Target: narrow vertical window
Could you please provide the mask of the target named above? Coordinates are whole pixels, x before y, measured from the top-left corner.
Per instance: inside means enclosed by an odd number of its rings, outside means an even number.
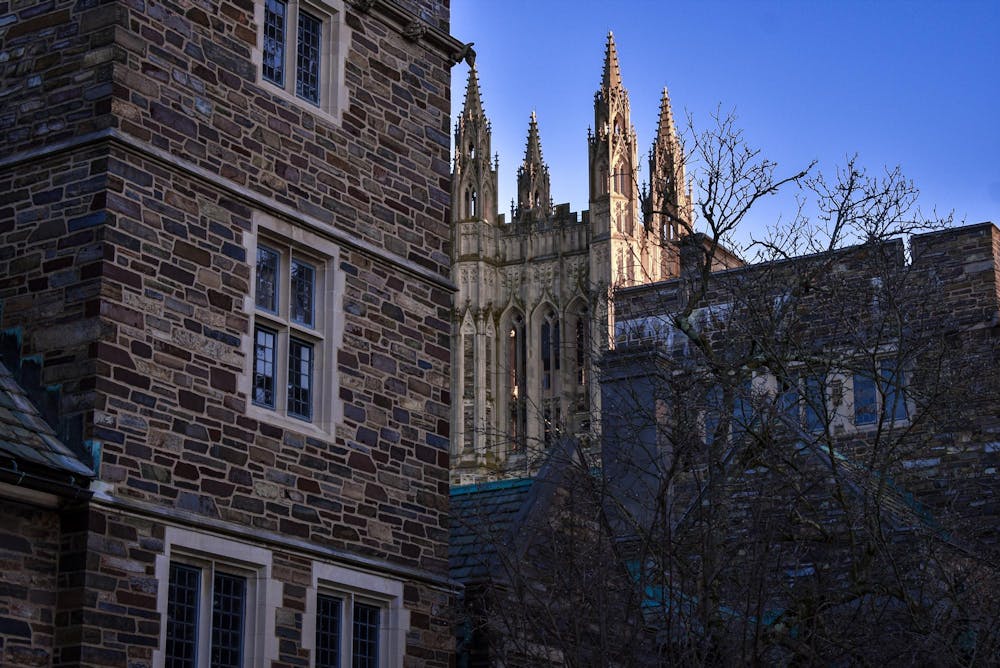
[[[542,378],[542,386],[545,391],[551,388],[552,362],[551,353],[551,342],[550,323],[547,321],[541,325],[541,346],[543,373]]]
[[[300,97],[315,104],[319,104],[321,43],[322,37],[322,20],[300,9],[298,16],[298,35],[296,69],[296,94]]]
[[[905,384],[905,377],[904,372],[900,370],[896,361],[892,359],[885,359],[880,362],[880,372],[883,383],[884,401],[884,410],[887,418],[894,421],[907,420],[908,414],[904,390]]]
[[[353,649],[352,654],[353,668],[378,668],[378,646],[380,619],[380,609],[375,606],[359,603],[355,603],[354,607],[353,634]]]
[[[315,269],[311,266],[298,260],[292,260],[291,265],[291,318],[293,322],[311,327],[315,325],[314,310]]]
[[[275,250],[264,246],[259,246],[257,250],[256,277],[256,284],[255,297],[256,307],[270,313],[276,313],[278,309],[278,280],[280,261],[279,253]]]
[[[165,668],[195,668],[197,662],[198,624],[198,609],[200,590],[201,569],[181,564],[171,563],[169,573],[165,659]]]
[[[275,378],[276,344],[277,336],[276,332],[260,327],[255,327],[255,350],[253,384],[253,403],[271,408],[275,408]]]
[[[874,380],[869,374],[855,373],[853,379],[854,421],[856,425],[875,424],[877,417],[877,404],[876,389]]]
[[[525,360],[526,349],[523,319],[518,315],[513,320],[508,332],[506,361],[507,365],[509,426],[508,431],[512,449],[517,450],[521,449],[524,444],[526,421],[526,399],[523,385],[526,377]]]
[[[288,387],[288,414],[306,420],[311,420],[312,414],[313,346],[292,337],[289,342]]]
[[[316,626],[316,649],[315,668],[340,668],[342,611],[343,601],[339,598],[326,595],[319,595],[317,601]]]
[[[213,595],[211,659],[211,668],[241,668],[243,664],[244,623],[247,581],[245,577],[216,572],[213,579]]]
[[[263,59],[262,74],[265,79],[279,86],[284,86],[285,43],[287,4],[281,0],[266,0],[265,5],[263,45]]]
[[[806,430],[813,431],[823,431],[825,416],[825,394],[823,376],[811,376],[804,379],[805,404],[803,425]]]

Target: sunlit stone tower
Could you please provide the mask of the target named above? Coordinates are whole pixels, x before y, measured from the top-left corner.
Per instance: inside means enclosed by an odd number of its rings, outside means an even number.
[[[491,158],[491,127],[483,107],[477,71],[470,69],[464,105],[456,127],[452,195],[453,227],[453,278],[459,287],[454,304],[453,354],[452,475],[456,482],[532,473],[540,454],[562,435],[578,436],[587,445],[598,428],[599,396],[595,360],[612,342],[613,315],[608,296],[614,287],[653,282],[676,275],[676,239],[687,229],[682,164],[666,91],[661,104],[659,129],[649,158],[654,194],[644,201],[639,182],[638,146],[613,35],[608,34],[601,83],[594,97],[594,128],[588,131],[590,209],[578,216],[565,204],[553,206],[548,165],[544,162],[538,118],[531,112],[524,156],[517,172],[517,199],[512,203],[509,221],[497,211],[498,158]]]

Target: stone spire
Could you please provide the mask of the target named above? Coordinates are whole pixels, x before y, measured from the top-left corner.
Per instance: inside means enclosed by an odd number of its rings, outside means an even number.
[[[485,118],[485,114],[481,99],[480,89],[477,70],[474,64],[470,67],[462,113],[461,118],[472,116]]]
[[[525,156],[524,161],[524,165],[542,165],[543,162],[539,135],[538,130],[536,113],[532,111],[529,122],[529,130],[527,139]]]
[[[660,231],[668,238],[674,238],[685,230],[684,221],[689,220],[688,203],[685,191],[685,180],[684,159],[675,126],[668,90],[664,87],[661,98],[657,133],[649,158],[650,192],[649,210],[658,224],[671,227]]]
[[[618,89],[622,87],[622,83],[619,62],[613,34],[610,30],[607,37],[605,53],[605,59],[602,80],[602,89],[606,91],[613,89]]]
[[[518,187],[518,200],[515,218],[520,221],[533,220],[542,220],[548,217],[551,207],[549,170],[543,159],[536,115],[533,110],[530,117],[524,160],[517,173]]]
[[[481,97],[477,71],[474,65],[470,67],[463,108],[456,125],[454,162],[452,184],[452,206],[457,220],[479,219],[494,222],[496,218],[497,177],[496,168],[490,161],[491,149],[491,125],[485,114]]]
[[[659,113],[659,118],[657,130],[656,143],[676,143],[676,131],[668,89],[664,86],[661,97]]]

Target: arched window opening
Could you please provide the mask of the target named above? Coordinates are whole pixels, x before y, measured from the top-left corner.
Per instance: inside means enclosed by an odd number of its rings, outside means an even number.
[[[589,370],[589,362],[590,358],[589,351],[589,324],[588,311],[586,307],[581,307],[576,315],[575,328],[575,347],[576,379],[577,383],[580,387],[584,387],[588,384]]]
[[[526,379],[526,369],[525,365],[526,351],[523,317],[515,314],[507,331],[507,346],[506,354],[507,376],[508,426],[508,435],[511,451],[522,451],[524,446],[526,426],[526,401],[524,384]]]
[[[473,160],[476,156],[476,149],[474,144],[470,143],[468,147],[468,153],[467,151],[468,157]]]
[[[546,315],[541,327],[542,386],[543,393],[550,395],[554,394],[557,374],[560,368],[560,338],[558,317],[553,311],[549,311]]]
[[[470,218],[475,217],[478,213],[478,195],[476,190],[472,186],[465,189],[464,198],[464,218]]]

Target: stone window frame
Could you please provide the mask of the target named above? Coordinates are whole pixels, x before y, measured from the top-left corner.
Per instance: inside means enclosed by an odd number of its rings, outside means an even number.
[[[340,247],[328,239],[303,227],[258,211],[253,216],[253,230],[245,236],[250,274],[250,292],[245,298],[245,311],[249,317],[248,333],[244,340],[244,372],[240,383],[247,396],[247,416],[261,421],[275,424],[302,433],[310,433],[322,438],[331,438],[343,416],[343,407],[339,395],[339,376],[337,372],[337,353],[343,338],[342,298],[345,282],[343,273],[338,271]],[[254,403],[254,375],[256,332],[258,325],[279,333],[276,357],[278,364],[275,374],[277,386],[284,388],[288,372],[289,339],[294,338],[312,343],[314,352],[313,367],[314,394],[311,418],[307,420],[287,414],[287,392],[278,389],[279,398],[274,408]],[[279,314],[256,308],[255,298],[257,249],[259,245],[282,250],[282,268],[293,259],[303,259],[315,269],[314,284],[315,310],[314,325],[310,327],[291,322],[279,304]]]
[[[380,608],[379,646],[378,668],[400,668],[403,664],[406,645],[406,637],[410,627],[410,611],[404,607],[404,582],[369,572],[325,562],[314,562],[311,585],[306,597],[306,606],[302,627],[302,647],[310,652],[310,668],[316,668],[316,623],[317,601],[319,595],[332,595],[348,601],[374,605]],[[350,665],[350,643],[341,643],[341,665]],[[349,630],[351,618],[342,613],[341,628]]]
[[[281,585],[272,579],[272,552],[254,545],[195,530],[167,525],[164,531],[164,552],[155,558],[154,570],[157,583],[157,609],[162,620],[158,647],[154,649],[152,665],[156,668],[164,668],[166,657],[166,641],[170,564],[174,562],[246,576],[247,581],[246,604],[244,622],[244,647],[243,666],[268,665],[278,657],[275,633],[275,605],[281,598]],[[203,587],[200,594],[199,613],[200,630],[211,624],[211,591]],[[210,649],[210,634],[201,633],[199,637],[199,659],[196,665],[206,665]]]
[[[279,85],[264,77],[263,66],[265,19],[265,11],[268,0],[254,0],[254,17],[257,28],[257,38],[251,57],[256,73],[258,85],[274,93],[285,100],[303,108],[318,113],[339,124],[342,112],[347,105],[347,92],[345,78],[345,68],[350,42],[350,31],[345,21],[346,11],[344,0],[283,0],[286,5],[284,82]],[[322,29],[320,63],[319,102],[313,102],[296,94],[296,65],[298,37],[298,18],[302,11],[321,21]]]

